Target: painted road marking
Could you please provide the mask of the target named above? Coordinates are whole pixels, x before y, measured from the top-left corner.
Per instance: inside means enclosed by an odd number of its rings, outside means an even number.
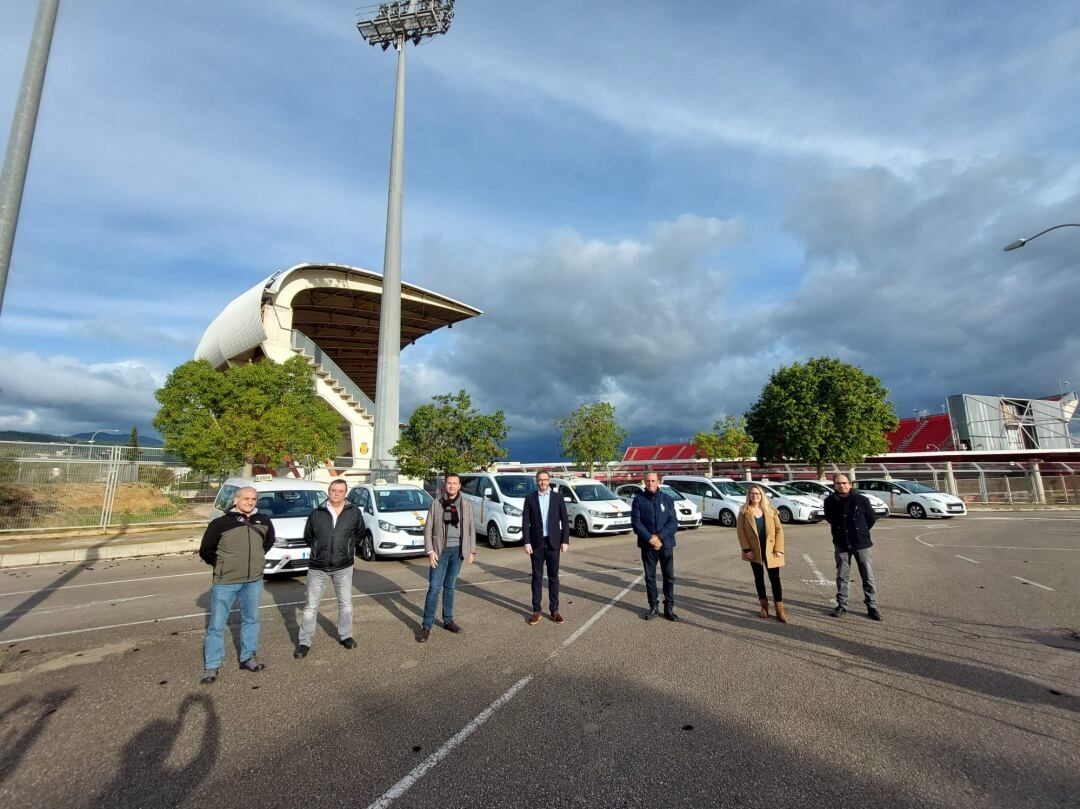
[[[123,598],[94,601],[75,605],[59,607],[35,607],[23,610],[18,610],[5,613],[5,618],[9,616],[19,616],[29,614],[45,614],[77,610],[83,609],[89,607],[109,605],[157,597],[157,594],[146,595]]]
[[[1016,550],[1045,551],[1080,551],[1080,548],[1044,547],[1012,546],[998,546],[976,545],[954,544],[942,544],[930,547],[951,548],[972,548],[993,549]]]
[[[0,593],[0,598],[4,597],[51,592],[70,589],[152,581],[179,577],[198,576],[206,576],[209,571],[200,571],[193,573],[177,574],[131,579],[79,584],[63,585],[56,587],[48,587],[35,590],[31,590]]]
[[[505,705],[532,681],[536,673],[526,676],[514,684],[423,762],[416,767],[373,802],[367,809],[385,809],[396,799],[402,796],[433,768],[490,718],[497,710]],[[563,642],[560,649],[555,650],[544,661],[544,665],[574,643],[586,630],[636,586],[644,578],[642,573],[596,613],[572,635]]]
[[[1013,576],[1013,578],[1022,582],[1023,583],[1041,588],[1042,589],[1054,592],[1054,588],[1049,587],[1045,585],[1017,576]]]
[[[179,615],[74,629],[10,639],[0,637],[1,643],[17,643],[78,634],[196,618],[207,618],[208,611]],[[426,585],[413,588],[400,588],[383,592],[353,594],[352,600],[427,591]],[[482,585],[521,581],[531,578],[531,574],[515,577],[510,577],[466,583],[459,581],[457,585],[458,590],[467,587],[478,587]],[[585,573],[562,573],[562,578],[579,577],[587,578],[592,575],[639,570],[639,565],[628,568],[611,568]],[[291,606],[302,606],[307,604],[306,599],[290,602],[285,602],[260,605],[259,610],[278,609]],[[327,603],[337,600],[333,597],[323,598],[320,603]],[[230,614],[238,614],[240,609],[233,609]]]
[[[980,562],[962,555],[956,554],[956,558],[959,558],[966,561],[976,564],[980,564]]]
[[[830,583],[824,576],[810,556],[804,553],[802,556],[809,566],[816,577],[817,577],[815,583],[819,585],[829,585]]]

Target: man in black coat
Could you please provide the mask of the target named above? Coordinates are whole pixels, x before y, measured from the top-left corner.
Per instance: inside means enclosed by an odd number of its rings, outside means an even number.
[[[838,473],[833,477],[834,491],[824,501],[825,518],[831,527],[837,573],[836,582],[837,590],[836,605],[830,612],[831,617],[842,617],[847,611],[851,559],[855,559],[860,573],[867,613],[872,620],[881,621],[882,617],[877,605],[875,580],[872,563],[872,544],[870,531],[876,520],[871,504],[865,496],[853,490],[848,475]]]
[[[674,610],[674,553],[678,523],[673,499],[659,488],[659,478],[656,472],[648,471],[644,479],[645,490],[634,496],[631,512],[631,522],[641,554],[649,608],[644,617],[648,621],[658,616],[658,594],[656,584],[656,567],[659,562],[663,579],[664,615],[669,621],[675,622],[680,620]]]
[[[362,540],[365,530],[365,525],[360,509],[346,499],[347,483],[338,478],[329,484],[328,501],[313,510],[308,517],[304,532],[304,541],[311,549],[307,578],[306,605],[303,612],[295,658],[304,658],[310,650],[315,630],[319,603],[327,583],[332,583],[338,603],[337,629],[340,643],[347,649],[355,649],[356,643],[352,636],[352,571],[356,547]]]
[[[565,623],[559,608],[559,570],[560,554],[569,550],[569,519],[565,501],[561,495],[550,490],[550,474],[542,470],[536,473],[537,489],[525,497],[522,518],[522,533],[525,552],[531,556],[532,568],[531,584],[532,588],[532,614],[528,623],[536,626],[540,621],[544,566],[547,566],[551,620],[558,624]]]

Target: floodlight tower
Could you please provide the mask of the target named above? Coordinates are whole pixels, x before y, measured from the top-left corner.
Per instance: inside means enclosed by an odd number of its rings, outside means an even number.
[[[388,451],[398,442],[400,405],[401,253],[404,132],[405,44],[410,41],[416,46],[428,38],[447,32],[453,17],[454,0],[400,0],[358,9],[357,28],[368,44],[381,46],[384,51],[393,46],[398,52],[386,228],[375,399],[375,420],[371,462],[372,480],[377,477],[377,471],[395,469],[396,463]]]

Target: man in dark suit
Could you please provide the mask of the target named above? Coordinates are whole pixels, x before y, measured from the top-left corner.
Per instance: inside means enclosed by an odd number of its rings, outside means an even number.
[[[522,521],[522,532],[525,552],[531,556],[532,568],[532,614],[528,623],[535,626],[541,621],[541,604],[543,585],[543,569],[547,565],[549,592],[549,603],[552,620],[559,625],[565,622],[559,610],[559,568],[560,554],[569,550],[569,520],[565,501],[561,495],[550,490],[550,474],[542,470],[536,474],[537,490],[532,492],[525,498]]]
[[[671,497],[659,489],[658,473],[649,471],[644,478],[645,491],[637,494],[632,503],[631,522],[641,554],[645,578],[649,609],[643,618],[650,620],[658,616],[658,596],[656,584],[656,566],[659,561],[663,578],[664,616],[670,621],[675,622],[679,620],[674,610],[674,553],[677,524],[674,502]]]

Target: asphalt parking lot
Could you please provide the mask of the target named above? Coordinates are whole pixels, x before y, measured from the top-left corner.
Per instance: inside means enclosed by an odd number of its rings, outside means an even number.
[[[437,628],[425,646],[413,642],[426,587],[425,561],[358,563],[354,576],[357,650],[346,651],[333,640],[334,606],[327,602],[312,653],[303,661],[292,660],[304,577],[270,581],[263,598],[261,652],[269,668],[256,676],[237,670],[232,647],[218,683],[197,685],[209,572],[196,558],[164,557],[0,570],[0,798],[5,806],[215,806],[223,801],[266,806],[776,806],[1075,806],[1080,789],[1080,602],[1074,582],[1080,560],[1080,514],[980,514],[942,522],[889,518],[874,529],[882,624],[866,619],[856,574],[847,617],[827,617],[834,589],[831,545],[825,525],[790,527],[783,580],[791,624],[759,619],[749,566],[739,560],[734,531],[713,526],[680,534],[676,556],[678,624],[641,620],[645,599],[636,547],[629,535],[575,540],[563,562],[563,627],[548,620],[529,628],[528,561],[521,548],[481,549],[477,564],[463,571],[455,617],[466,629],[459,637]]]

